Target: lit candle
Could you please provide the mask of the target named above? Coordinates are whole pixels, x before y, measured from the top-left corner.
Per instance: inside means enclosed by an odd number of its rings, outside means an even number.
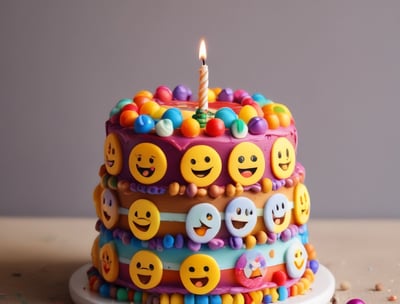
[[[199,108],[200,110],[207,111],[208,107],[208,67],[206,64],[206,59],[207,57],[205,41],[201,40],[199,51],[199,58],[202,62],[202,65],[199,70],[200,75],[199,82],[198,100]]]

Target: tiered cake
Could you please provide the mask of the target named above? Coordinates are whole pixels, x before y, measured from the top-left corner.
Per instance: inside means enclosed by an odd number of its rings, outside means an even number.
[[[106,125],[106,135],[104,147],[104,162],[99,171],[100,181],[94,192],[94,199],[98,220],[96,227],[99,233],[92,246],[92,267],[88,272],[90,289],[106,297],[138,303],[271,303],[306,293],[309,289],[319,265],[313,247],[309,242],[307,224],[310,213],[310,197],[304,182],[305,170],[296,158],[298,136],[293,116],[285,105],[273,102],[260,94],[249,94],[243,90],[209,89],[207,110],[203,112],[191,98],[190,90],[180,84],[172,91],[164,86],[158,87],[154,94],[147,91],[139,91],[133,99],[123,99],[112,109]]]

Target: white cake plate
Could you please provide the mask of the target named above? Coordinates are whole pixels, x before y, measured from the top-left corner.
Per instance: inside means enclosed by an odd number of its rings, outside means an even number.
[[[335,290],[335,281],[333,276],[329,270],[322,265],[320,265],[313,284],[311,285],[311,289],[304,295],[294,297],[278,303],[281,304],[329,304]],[[108,299],[101,297],[97,294],[90,291],[88,286],[87,271],[91,266],[91,264],[86,264],[77,269],[72,275],[69,282],[69,287],[70,295],[74,303],[79,304],[114,304],[118,303],[120,304],[131,303],[129,302],[120,302],[113,299]]]

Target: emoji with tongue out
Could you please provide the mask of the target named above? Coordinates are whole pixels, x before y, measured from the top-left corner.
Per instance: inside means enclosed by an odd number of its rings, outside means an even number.
[[[232,150],[229,156],[228,161],[228,171],[230,176],[235,182],[239,183],[244,186],[252,185],[258,182],[262,177],[264,173],[265,169],[265,160],[264,155],[262,151],[258,146],[253,143],[249,142],[242,142],[235,146]]]
[[[167,160],[165,155],[163,151],[159,147],[154,144],[145,142],[136,145],[131,151],[129,157],[129,169],[133,177],[140,183],[148,185],[153,184],[157,182],[163,178],[167,170]]]
[[[292,144],[288,139],[284,137],[279,137],[281,138],[276,139],[272,146],[271,151],[271,168],[273,173],[275,177],[279,179],[283,179],[287,178],[291,176],[295,168],[296,161],[296,157],[294,148]]]
[[[221,223],[221,217],[219,212],[216,207],[209,203],[201,203],[192,207],[187,214],[186,221],[186,231],[189,238],[193,241],[197,243],[206,243],[212,240],[216,236],[220,229]]]
[[[109,174],[113,175],[117,175],[121,172],[123,163],[122,148],[118,137],[115,133],[111,133],[106,136],[104,147],[104,162],[106,170]]]
[[[185,259],[182,263],[180,267],[179,273],[181,281],[184,286],[189,292],[193,294],[200,295],[206,294],[211,292],[219,283],[221,274],[217,263],[212,257],[205,254],[193,254]]]
[[[279,233],[283,231],[288,228],[291,220],[291,215],[293,207],[293,202],[290,202],[284,194],[280,193],[276,193],[268,199],[264,208],[264,221],[268,231],[270,232]]]

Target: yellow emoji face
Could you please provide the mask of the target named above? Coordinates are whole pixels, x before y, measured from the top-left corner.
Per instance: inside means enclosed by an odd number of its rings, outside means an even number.
[[[100,236],[97,236],[94,241],[92,246],[91,251],[92,265],[96,268],[98,269],[99,267],[99,261],[100,263],[99,254],[100,249],[99,246],[99,242]]]
[[[258,146],[253,143],[247,142],[242,142],[235,146],[231,152],[229,156],[228,163],[228,170],[229,174],[234,181],[239,183],[244,186],[252,185],[258,182],[262,177],[264,173],[265,169],[265,160],[264,155],[262,151]]]
[[[121,144],[118,137],[115,133],[111,133],[107,135],[104,146],[104,161],[107,172],[112,175],[117,175],[121,172],[123,163],[123,156]]]
[[[159,147],[154,144],[150,143],[140,143],[133,148],[130,153],[129,160],[129,168],[132,175],[137,181],[143,184],[153,184],[159,181],[165,174],[167,170],[167,161],[166,157],[164,153]]]
[[[310,215],[310,198],[309,193],[306,186],[302,183],[298,183],[295,188],[294,191],[294,206],[293,213],[296,224],[301,225],[305,224],[308,220]]]
[[[181,173],[183,177],[188,183],[192,183],[200,187],[204,187],[212,184],[219,176],[221,172],[222,166],[221,158],[215,149],[206,145],[196,145],[188,149],[183,156],[180,163],[180,167]]]
[[[146,199],[138,199],[130,206],[128,214],[128,218],[129,226],[134,236],[141,240],[149,240],[157,234],[160,224],[160,214],[155,204],[150,201]]]
[[[145,250],[141,250],[136,253],[132,258],[129,267],[129,272],[132,282],[138,287],[142,289],[148,289],[156,287],[160,282],[162,278],[163,270],[162,263],[158,256],[150,251]]]
[[[118,278],[119,270],[119,265],[118,256],[115,248],[113,244],[114,243],[106,243],[100,250],[100,271],[104,279],[109,282],[113,282]]]
[[[102,191],[101,197],[100,214],[100,218],[102,222],[107,229],[111,229],[114,228],[118,221],[119,217],[119,206],[118,201],[115,195],[110,189],[107,188]]]
[[[220,278],[220,271],[217,262],[211,257],[207,255],[203,254],[193,254],[185,259],[181,265],[179,272],[182,283],[186,289],[190,292],[194,294],[201,295],[206,294],[210,292],[218,285]]]
[[[271,168],[273,173],[276,178],[283,179],[287,178],[291,176],[294,170],[296,162],[296,157],[294,148],[292,144],[288,139],[284,137],[279,137],[281,138],[276,139],[272,146],[271,151]]]

